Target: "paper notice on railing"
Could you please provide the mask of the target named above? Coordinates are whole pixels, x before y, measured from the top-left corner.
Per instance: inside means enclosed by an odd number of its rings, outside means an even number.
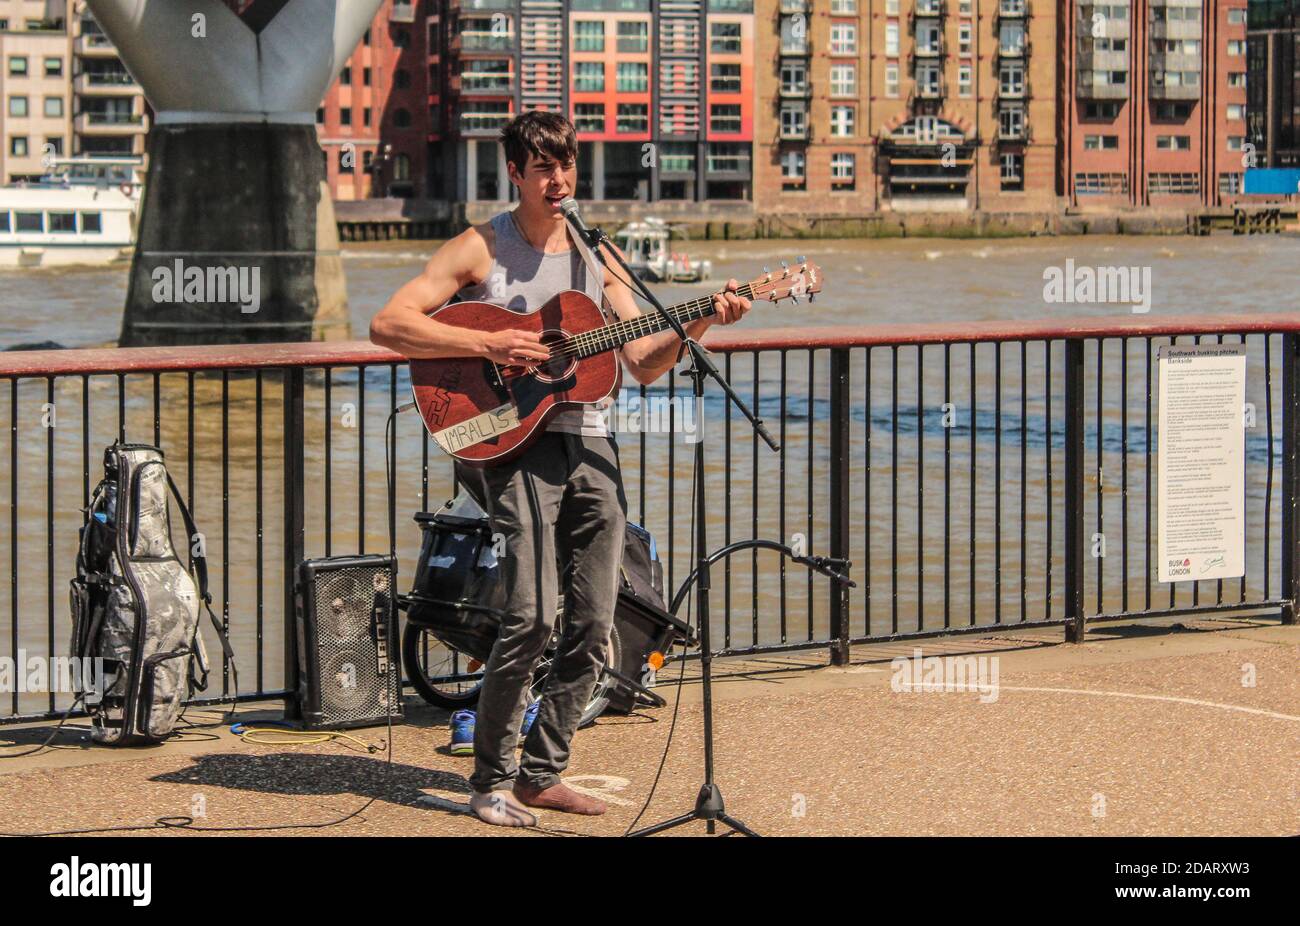
[[[1244,421],[1246,356],[1243,346],[1242,345],[1162,346],[1157,351],[1158,385],[1158,580],[1163,583],[1241,577],[1245,571],[1245,436]]]

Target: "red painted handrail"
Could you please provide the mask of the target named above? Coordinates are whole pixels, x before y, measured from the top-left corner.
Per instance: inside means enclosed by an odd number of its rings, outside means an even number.
[[[705,346],[717,352],[842,348],[890,345],[1057,340],[1067,338],[1088,338],[1269,333],[1300,333],[1299,312],[1243,315],[1109,316],[1019,321],[984,321],[789,328],[714,328],[704,339]],[[0,377],[8,378],[245,369],[346,366],[402,362],[401,356],[365,341],[202,346],[80,349],[0,352]]]

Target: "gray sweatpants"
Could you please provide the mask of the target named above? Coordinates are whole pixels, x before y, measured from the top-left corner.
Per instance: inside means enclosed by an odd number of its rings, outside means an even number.
[[[458,478],[488,513],[491,528],[505,537],[500,577],[505,587],[505,611],[499,635],[486,666],[478,704],[474,740],[475,769],[469,784],[479,793],[512,787],[516,776],[541,789],[556,783],[569,761],[569,745],[605,660],[613,619],[625,535],[626,503],[614,440],[548,431],[522,455],[507,463],[479,470],[457,464]],[[555,625],[559,588],[557,555],[562,568],[572,563],[572,575],[565,599],[564,632],[548,676],[537,717],[526,739],[518,766],[514,756],[532,674],[548,644]]]

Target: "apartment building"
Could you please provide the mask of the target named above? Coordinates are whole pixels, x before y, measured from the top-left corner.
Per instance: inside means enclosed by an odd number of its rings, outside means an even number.
[[[1248,166],[1263,168],[1300,168],[1300,24],[1300,0],[1251,0],[1248,9],[1247,56],[1248,125],[1247,138],[1253,160]]]
[[[143,156],[148,120],[143,92],[123,66],[115,50],[83,5],[69,0],[0,0],[0,177],[5,183],[40,177],[53,156]]]
[[[1073,12],[1062,16],[1063,71],[1060,86],[1062,148],[1060,186],[1070,205],[1078,208],[1127,206],[1188,207],[1231,204],[1240,197],[1247,153],[1247,117],[1246,0],[1110,0],[1065,4]]]
[[[511,191],[496,134],[513,115],[533,108],[565,112],[576,124],[579,142],[579,197],[597,200],[748,200],[751,196],[751,149],[753,137],[755,28],[751,0],[454,0],[423,3],[428,28],[431,185],[435,197],[464,202],[509,199]]]
[[[336,199],[351,200],[377,197],[423,197],[428,195],[426,179],[428,120],[426,76],[427,30],[417,14],[417,3],[385,0],[358,46],[353,51],[334,84],[329,88],[317,113],[318,136],[324,152],[328,181]]]
[[[1055,204],[1055,71],[1056,7],[1040,0],[762,0],[757,11],[758,59],[755,153],[755,205],[760,211],[857,215],[885,211],[1046,210]]]

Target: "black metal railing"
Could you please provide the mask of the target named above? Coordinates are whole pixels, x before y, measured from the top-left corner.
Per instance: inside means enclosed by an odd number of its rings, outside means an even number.
[[[615,420],[630,517],[648,527],[658,540],[670,593],[691,573],[691,428],[708,443],[712,547],[763,537],[850,561],[857,588],[840,588],[768,551],[744,550],[716,567],[712,635],[723,655],[828,647],[833,662],[844,662],[851,643],[1027,626],[1059,625],[1081,640],[1086,620],[1244,610],[1275,611],[1293,623],[1297,596],[1297,423],[1300,419],[1300,318],[1289,316],[1190,317],[1154,322],[1109,318],[1066,322],[811,329],[710,337],[733,384],[772,425],[783,449],[772,454],[718,396],[709,396],[698,420],[677,377],[624,393],[626,417]],[[0,657],[67,655],[66,583],[73,571],[77,535],[105,446],[117,438],[159,444],[203,534],[216,612],[233,638],[243,699],[284,697],[292,686],[292,570],[306,557],[398,549],[401,585],[408,588],[420,539],[412,513],[436,508],[457,491],[452,469],[414,414],[400,415],[385,437],[388,414],[410,398],[405,364],[369,344],[307,344],[258,347],[21,352],[0,358],[0,375],[8,379],[9,472],[0,479],[10,516],[0,519],[0,555],[8,559],[9,580],[0,597]],[[1160,344],[1204,341],[1245,344],[1254,426],[1247,429],[1247,569],[1244,578],[1159,585],[1155,573],[1154,355]],[[0,719],[48,718],[67,706],[66,694],[14,691],[0,694]],[[385,456],[395,462],[396,498],[386,495]],[[211,699],[233,695],[228,665]],[[655,414],[667,434],[644,431]]]

